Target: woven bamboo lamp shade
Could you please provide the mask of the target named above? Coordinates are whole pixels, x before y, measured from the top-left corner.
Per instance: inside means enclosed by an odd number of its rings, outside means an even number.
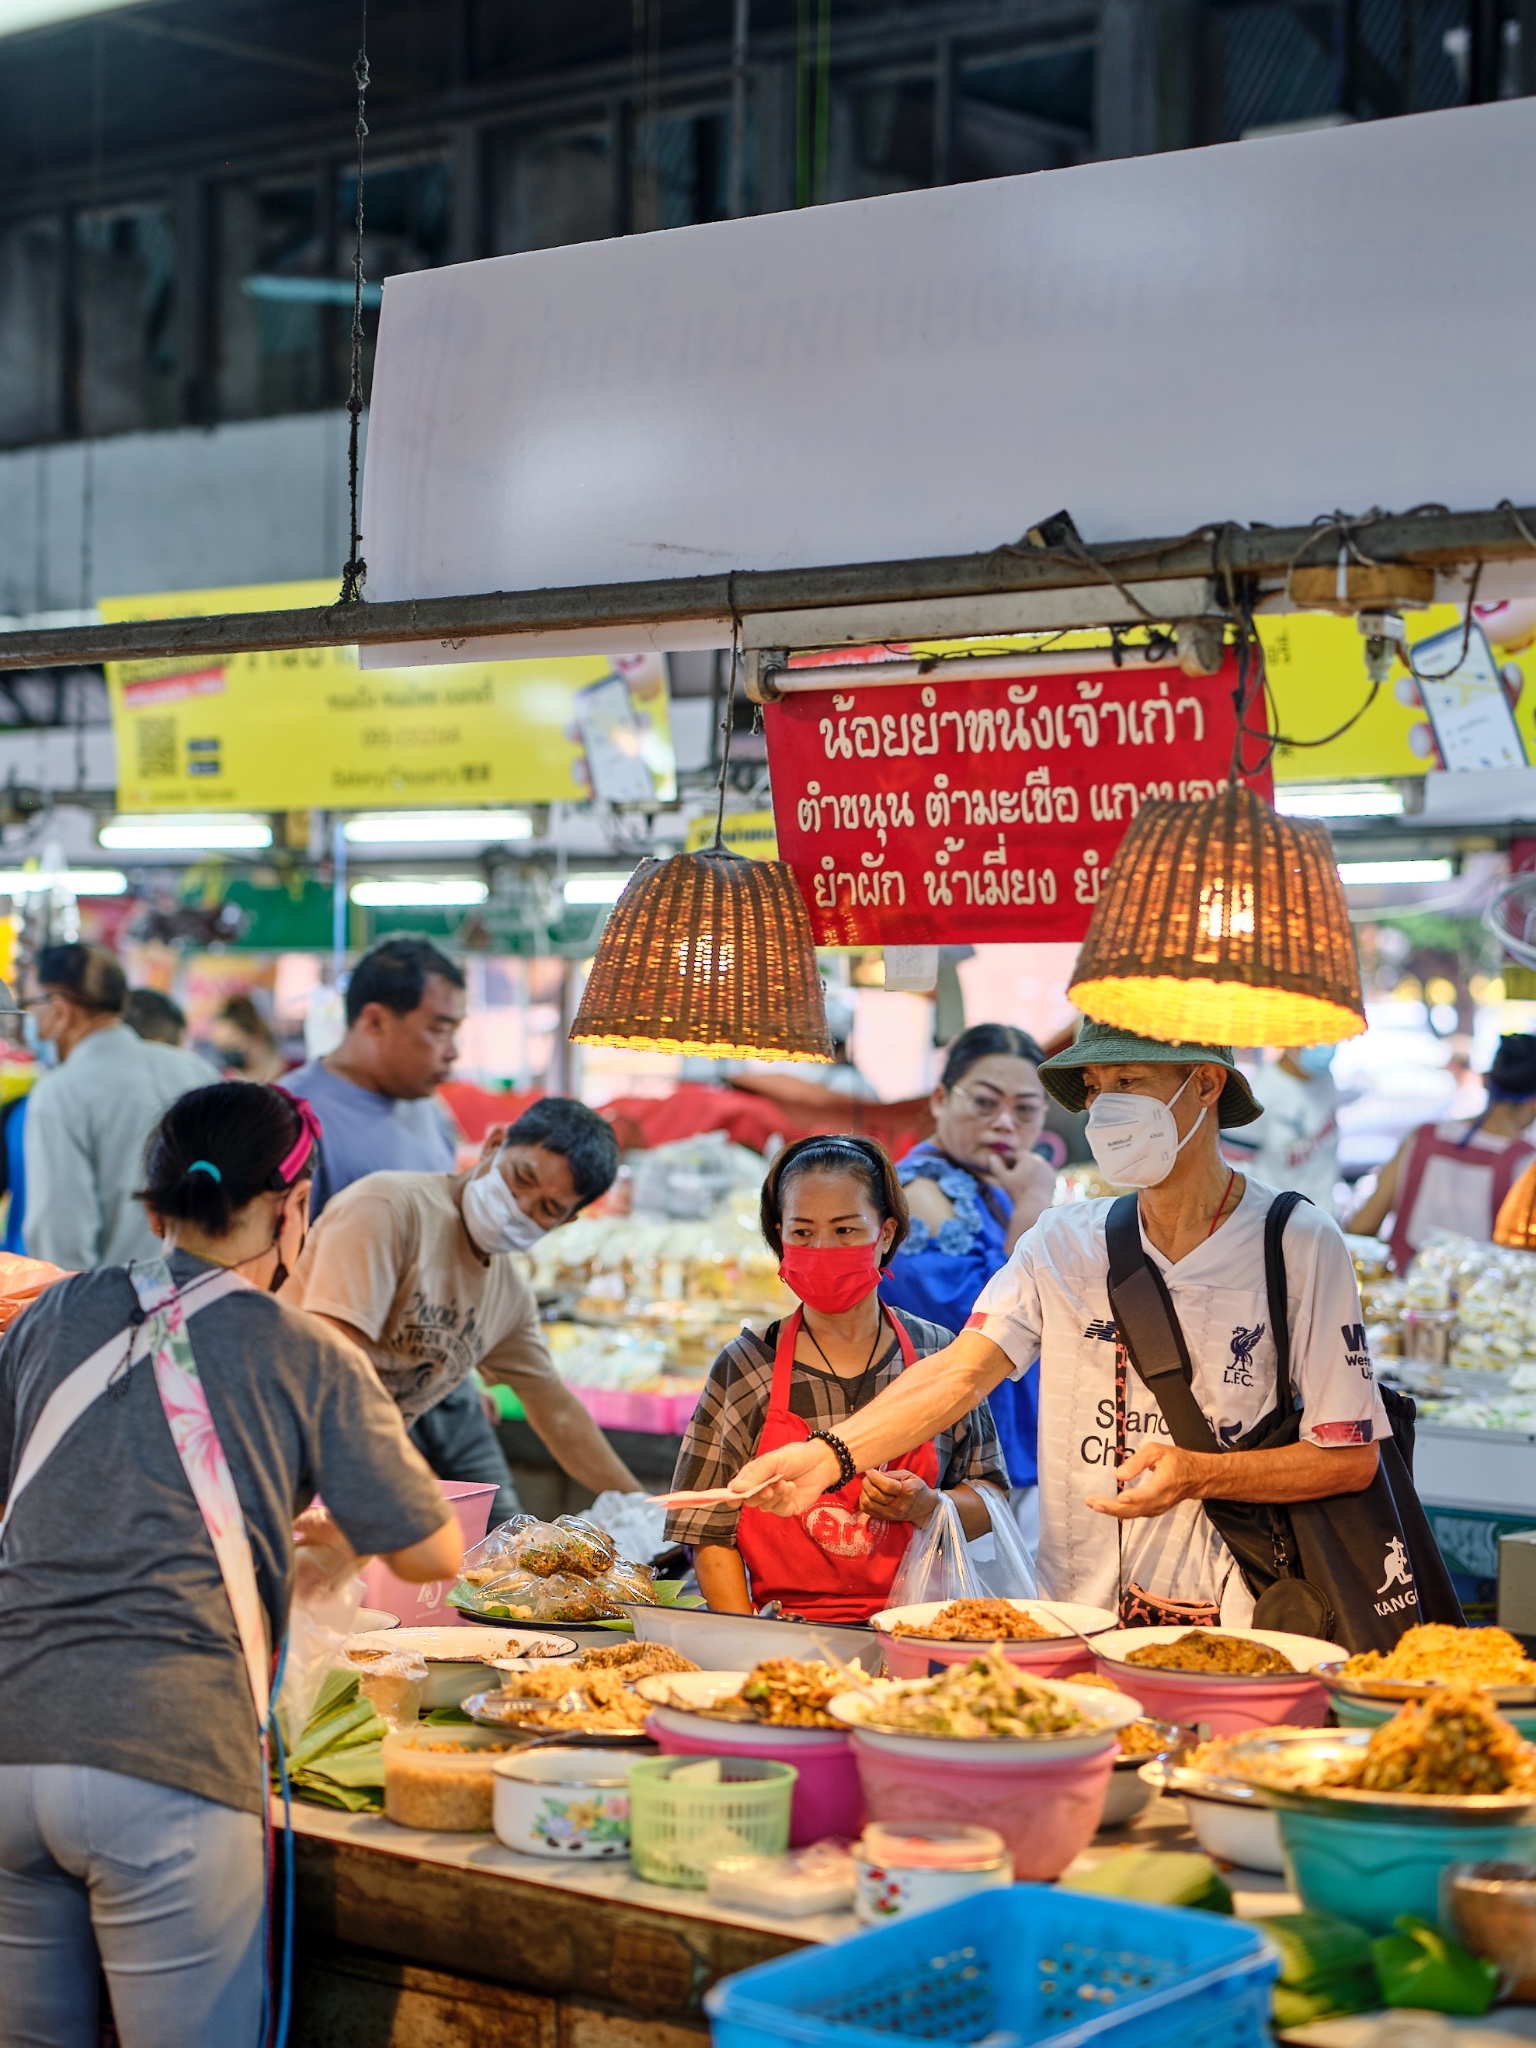
[[[718,847],[641,862],[608,919],[570,1035],[572,1042],[715,1057],[831,1062],[833,1055],[815,949],[805,905],[789,865],[745,858]]]
[[[1214,798],[1200,802],[1156,801],[1140,809],[1116,854],[1078,958],[1068,997],[1088,1016],[1162,1041],[1291,1046],[1338,1042],[1366,1030],[1357,952],[1331,839],[1324,824],[1281,817],[1248,788],[1230,782]]]
[[[1500,1205],[1493,1232],[1493,1241],[1498,1245],[1526,1250],[1536,1250],[1536,1164],[1532,1164],[1519,1176]]]

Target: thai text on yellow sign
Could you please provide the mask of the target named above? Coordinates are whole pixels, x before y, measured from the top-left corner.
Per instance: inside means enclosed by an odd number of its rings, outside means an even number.
[[[544,658],[363,672],[352,646],[232,655],[219,660],[109,662],[106,668],[118,762],[118,805],[124,811],[359,809],[580,800],[596,792],[618,802],[671,801],[677,789],[665,664],[659,655]],[[115,621],[310,607],[333,601],[333,583],[306,582],[102,600],[102,616]]]

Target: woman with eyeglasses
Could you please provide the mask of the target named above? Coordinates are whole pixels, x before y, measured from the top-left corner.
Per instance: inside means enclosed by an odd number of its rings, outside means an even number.
[[[1045,1126],[1046,1096],[1037,1071],[1044,1052],[1026,1032],[1001,1023],[971,1026],[952,1042],[931,1105],[935,1135],[912,1149],[896,1166],[911,1215],[910,1229],[892,1263],[883,1297],[893,1305],[952,1330],[963,1330],[984,1285],[1008,1258],[1018,1240],[1051,1203],[1055,1178],[1052,1166],[1034,1150]],[[1038,1373],[1007,1381],[991,1397],[993,1417],[1009,1472],[1016,1517],[1031,1545],[1038,1534],[1037,1477]]]

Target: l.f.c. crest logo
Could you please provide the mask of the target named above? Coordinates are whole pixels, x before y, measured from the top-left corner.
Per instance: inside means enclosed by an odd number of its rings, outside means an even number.
[[[1233,1331],[1230,1343],[1231,1361],[1224,1374],[1224,1384],[1251,1387],[1253,1383],[1253,1351],[1264,1335],[1267,1326],[1262,1323],[1251,1329],[1240,1327]]]

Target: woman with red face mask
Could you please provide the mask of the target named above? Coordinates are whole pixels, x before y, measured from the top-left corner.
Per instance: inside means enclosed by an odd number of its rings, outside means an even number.
[[[817,1136],[786,1147],[771,1166],[762,1191],[761,1222],[765,1241],[781,1257],[780,1275],[802,1305],[760,1337],[746,1328],[717,1357],[684,1439],[673,1484],[679,1491],[719,1488],[757,1454],[820,1434],[835,1447],[839,1425],[896,1379],[907,1364],[946,1345],[948,1331],[880,1302],[880,1276],[908,1232],[908,1208],[891,1160],[876,1142],[852,1136]],[[777,1601],[781,1612],[832,1622],[862,1622],[883,1607],[914,1528],[928,1522],[943,1491],[951,1495],[968,1538],[991,1528],[990,1501],[1006,1510],[1008,1477],[986,1403],[890,1465],[830,1490],[804,1514],[792,1519],[722,1504],[674,1510],[666,1522],[668,1539],[693,1546],[700,1587],[713,1610],[750,1613]]]

